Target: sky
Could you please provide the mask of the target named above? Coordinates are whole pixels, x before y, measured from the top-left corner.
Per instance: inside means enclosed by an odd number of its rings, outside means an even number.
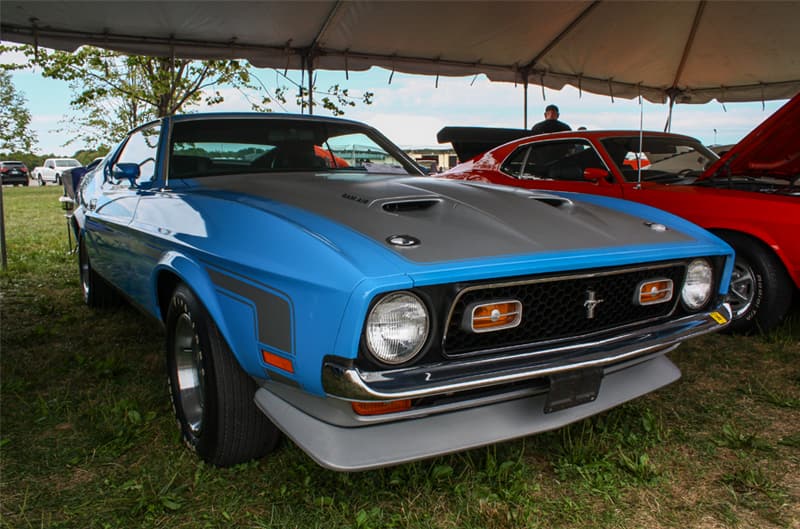
[[[368,123],[378,129],[401,147],[444,147],[436,142],[436,133],[444,126],[524,127],[523,88],[512,83],[493,83],[483,76],[447,77],[435,77],[404,74],[376,68],[363,72],[319,72],[316,83],[321,90],[337,83],[355,95],[369,90],[374,93],[373,104],[348,108],[344,117]],[[638,129],[642,118],[644,130],[663,130],[668,116],[668,105],[643,101],[641,108],[639,101],[590,94],[571,87],[556,91],[531,85],[528,94],[528,128],[543,118],[544,106],[552,103],[559,106],[562,120],[575,129],[582,126],[592,129]],[[672,131],[696,137],[707,145],[736,143],[783,104],[783,100],[751,103],[720,103],[715,101],[702,105],[676,105],[673,111]],[[70,156],[83,146],[78,143],[66,144],[70,136],[60,131],[74,115],[69,105],[71,90],[65,81],[46,79],[39,72],[21,71],[11,74],[15,87],[25,98],[32,117],[32,126],[38,137],[37,154],[51,153],[62,156]],[[250,111],[246,97],[234,89],[223,89],[224,103],[200,110],[223,111]],[[289,85],[281,72],[269,69],[252,69],[268,88]],[[10,63],[19,59],[12,54],[0,55],[0,63]],[[300,112],[293,104],[284,108],[274,105],[273,111]],[[295,82],[300,82],[300,72],[290,70],[286,75]],[[109,143],[115,143],[121,138],[110,138]]]

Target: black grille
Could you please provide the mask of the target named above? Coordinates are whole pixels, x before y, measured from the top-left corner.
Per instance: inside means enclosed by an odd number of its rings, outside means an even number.
[[[451,357],[475,352],[520,346],[545,341],[557,341],[641,322],[669,315],[678,301],[686,267],[682,263],[653,269],[611,271],[590,277],[583,273],[570,277],[515,282],[496,286],[479,287],[465,292],[457,301],[448,324],[444,346],[444,354]],[[511,329],[479,334],[466,330],[462,326],[465,312],[471,304],[514,299],[521,301],[523,306],[522,320],[519,326]],[[672,279],[674,284],[673,298],[670,302],[646,306],[635,305],[634,297],[641,282],[658,278]],[[596,304],[593,318],[589,318],[586,303],[590,291],[594,292],[594,299],[603,301]]]

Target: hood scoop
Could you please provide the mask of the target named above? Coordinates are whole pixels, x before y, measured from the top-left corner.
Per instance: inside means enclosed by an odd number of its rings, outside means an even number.
[[[435,199],[426,198],[422,199],[409,199],[397,200],[386,202],[382,205],[382,209],[388,213],[397,214],[411,213],[425,211],[430,209],[442,202],[441,199]]]
[[[549,195],[547,196],[537,196],[531,197],[532,199],[542,203],[558,209],[573,206],[573,202],[566,198]]]

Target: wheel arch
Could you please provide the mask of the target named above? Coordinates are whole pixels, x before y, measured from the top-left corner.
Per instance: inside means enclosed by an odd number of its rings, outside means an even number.
[[[227,318],[216,287],[204,266],[186,255],[174,251],[166,253],[156,266],[153,275],[153,310],[157,318],[166,325],[167,314],[172,295],[178,285],[183,284],[190,289],[216,326],[221,336],[242,368],[253,376],[263,375],[258,358],[254,355],[247,354],[248,350],[258,350],[249,343],[244,344],[242,336],[252,337],[253,343],[255,339],[255,329],[250,332],[244,332],[240,327],[247,324],[242,321],[237,323],[236,318]],[[235,328],[231,327],[232,320]]]
[[[177,252],[169,252],[160,259],[154,270],[153,276],[154,310],[158,318],[162,323],[166,323],[167,312],[172,295],[178,284],[183,283],[192,291],[219,329],[221,334],[230,345],[230,338],[216,294],[214,286],[207,272],[200,264],[188,257]]]
[[[219,318],[221,311],[217,302],[213,284],[208,274],[200,264],[186,256],[176,252],[168,252],[158,262],[154,271],[154,306],[157,311],[157,316],[162,322],[166,321],[167,311],[172,294],[179,283],[183,283],[193,291],[222,332],[222,323]]]
[[[725,235],[729,234],[740,237],[744,237],[761,248],[770,255],[773,256],[780,265],[784,273],[793,280],[796,286],[800,287],[800,278],[793,278],[790,273],[786,257],[783,252],[781,246],[774,241],[766,234],[762,233],[758,234],[734,228],[717,227],[709,227],[708,230],[714,234],[726,240]]]

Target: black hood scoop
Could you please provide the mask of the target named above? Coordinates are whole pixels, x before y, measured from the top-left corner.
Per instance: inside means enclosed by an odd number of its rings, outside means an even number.
[[[535,196],[531,197],[531,199],[558,209],[571,207],[575,204],[570,200],[566,198],[549,195],[547,196]]]
[[[388,213],[397,214],[420,212],[428,210],[441,203],[441,199],[421,198],[419,199],[406,199],[386,202],[382,205],[382,209]]]

